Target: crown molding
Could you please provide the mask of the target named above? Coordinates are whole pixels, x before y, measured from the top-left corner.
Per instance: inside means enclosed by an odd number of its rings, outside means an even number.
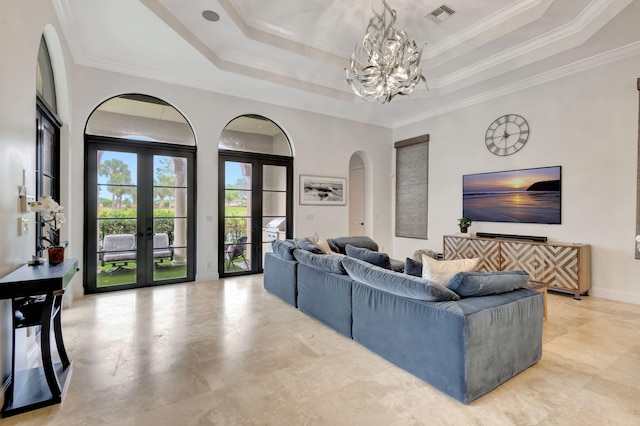
[[[500,87],[500,88],[488,90],[482,93],[454,102],[431,109],[423,113],[409,117],[403,120],[398,120],[394,122],[394,128],[405,126],[429,119],[467,107],[491,100],[496,98],[543,84],[610,63],[615,62],[636,55],[640,54],[640,42],[635,42],[630,44],[563,66]]]
[[[462,31],[423,51],[424,60],[433,59],[438,56],[444,54],[457,48],[461,45],[473,39],[486,34],[493,30],[497,31],[488,40],[484,40],[483,44],[503,35],[508,29],[509,23],[526,13],[531,13],[525,21],[517,24],[517,28],[523,26],[543,16],[545,12],[554,0],[523,0],[501,10],[484,20],[480,23],[473,25]]]
[[[491,56],[484,60],[437,79],[441,89],[494,68],[500,67],[500,73],[508,71],[515,66],[519,67],[537,61],[573,47],[579,46],[596,32],[605,24],[631,3],[634,0],[593,0],[590,5],[586,8],[571,22],[552,31],[548,32],[528,41],[517,45]],[[533,56],[537,53],[539,57],[531,57],[527,60],[523,60],[527,55]],[[597,18],[601,18],[599,22],[595,22]],[[503,66],[510,63],[508,67]]]

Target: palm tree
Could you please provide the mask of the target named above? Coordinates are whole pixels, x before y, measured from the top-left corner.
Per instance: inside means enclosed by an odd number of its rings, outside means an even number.
[[[165,198],[169,198],[170,206],[172,208],[171,201],[175,199],[175,192],[176,178],[174,168],[174,160],[170,157],[164,157],[159,159],[160,166],[156,168],[156,174],[154,178],[154,194],[159,200],[159,204],[158,208],[162,209],[165,205]]]
[[[131,173],[127,164],[125,164],[121,159],[110,159],[105,161],[100,165],[99,172],[99,176],[105,176],[109,178],[107,189],[112,193],[112,210],[118,209],[122,209],[122,199],[123,195],[131,192],[130,188],[127,188],[126,185],[132,185]]]

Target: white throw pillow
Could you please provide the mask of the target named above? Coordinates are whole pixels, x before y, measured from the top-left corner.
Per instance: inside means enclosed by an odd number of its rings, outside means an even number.
[[[317,242],[316,243],[320,248],[323,252],[325,254],[333,254],[327,240],[323,238],[319,238]]]
[[[458,272],[471,272],[476,268],[479,262],[480,258],[464,259],[445,261],[438,261],[426,255],[422,255],[423,268],[422,273],[422,277],[428,280],[439,284],[445,286],[450,279]]]

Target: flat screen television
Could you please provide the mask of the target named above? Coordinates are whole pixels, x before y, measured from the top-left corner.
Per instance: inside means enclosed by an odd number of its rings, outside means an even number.
[[[465,175],[463,177],[463,216],[479,222],[506,222],[552,224],[561,224],[561,166],[545,167]]]

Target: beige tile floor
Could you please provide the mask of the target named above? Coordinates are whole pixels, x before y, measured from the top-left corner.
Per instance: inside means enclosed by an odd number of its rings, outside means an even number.
[[[0,425],[116,425],[120,426],[201,425],[581,425],[640,425],[640,306],[590,297],[575,302],[570,296],[549,294],[548,320],[544,323],[544,351],[542,361],[466,407],[362,347],[312,319],[262,289],[262,275],[202,283],[193,283],[87,296],[63,312],[64,336],[73,364],[73,376],[62,404],[1,420]]]

